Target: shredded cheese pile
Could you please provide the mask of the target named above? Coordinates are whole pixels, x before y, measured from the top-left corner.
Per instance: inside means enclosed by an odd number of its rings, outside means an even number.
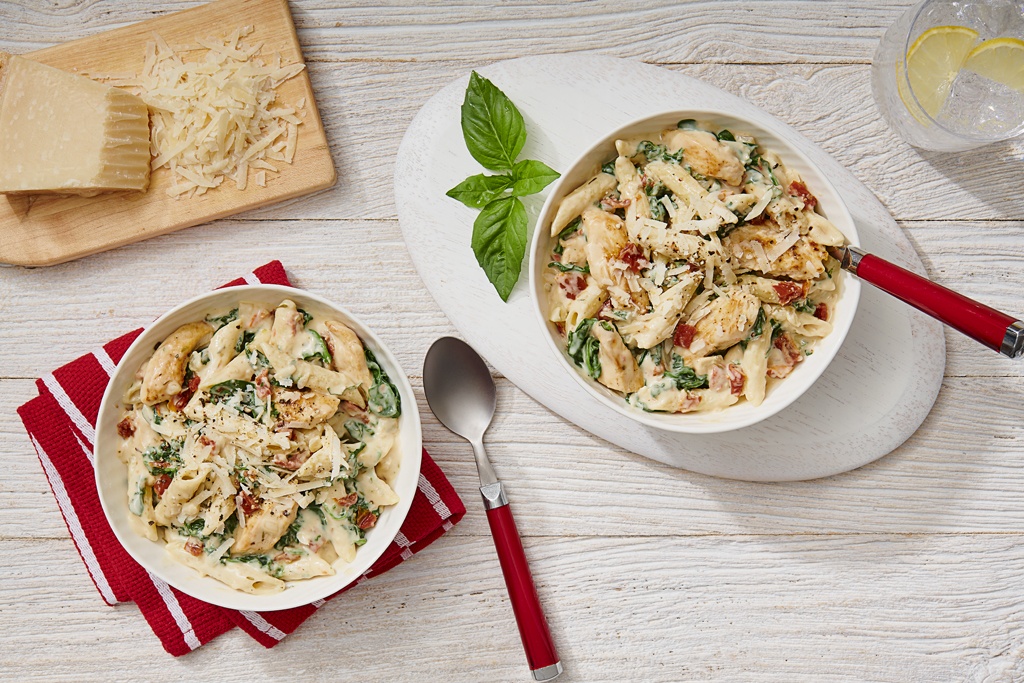
[[[199,196],[230,178],[241,191],[248,185],[250,171],[257,186],[267,186],[267,172],[278,173],[276,162],[293,163],[303,100],[293,107],[278,102],[275,88],[304,71],[303,63],[282,65],[280,55],[275,53],[267,64],[259,56],[263,44],[247,45],[241,40],[253,32],[252,26],[246,26],[221,39],[196,39],[205,54],[197,61],[186,61],[157,34],[147,45],[143,73],[136,78],[118,84],[134,87],[150,108],[152,169],[168,167],[174,183],[167,193],[175,197]]]

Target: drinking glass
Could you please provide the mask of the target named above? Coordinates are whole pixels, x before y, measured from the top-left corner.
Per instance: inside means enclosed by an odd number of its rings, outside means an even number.
[[[1024,38],[1024,3],[1007,0],[925,0],[904,13],[885,33],[874,56],[872,66],[872,91],[879,109],[893,130],[910,144],[927,150],[944,151],[966,150],[1014,137],[1024,132],[1024,91],[980,75],[966,68],[951,71],[952,84],[941,108],[933,115],[927,112],[921,102],[929,93],[914,92],[908,72],[908,55],[920,37],[929,30],[958,32],[962,35],[970,35],[963,27],[978,32],[973,47],[977,49],[986,41],[999,38],[1001,43],[1014,45]],[[999,50],[997,61],[1008,69],[1024,70],[1024,50]]]

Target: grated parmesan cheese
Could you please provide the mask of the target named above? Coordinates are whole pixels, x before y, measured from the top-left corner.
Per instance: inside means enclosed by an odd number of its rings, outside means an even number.
[[[784,237],[776,241],[772,248],[766,252],[766,256],[769,262],[774,262],[799,241],[800,237],[800,233],[798,228],[794,228]]]
[[[266,63],[259,57],[263,44],[248,45],[241,40],[253,32],[253,27],[236,28],[228,37],[196,39],[201,49],[190,46],[172,47],[157,33],[147,45],[142,74],[132,79],[118,79],[116,84],[134,89],[150,107],[152,169],[168,167],[173,183],[167,194],[176,198],[198,196],[230,179],[240,191],[248,186],[250,169],[255,172],[253,183],[261,188],[267,185],[267,172],[278,172],[272,161],[292,164],[305,97],[294,107],[279,102],[274,88],[305,70],[303,63],[282,65],[280,55],[275,54]],[[184,61],[179,52],[206,52],[196,61]]]

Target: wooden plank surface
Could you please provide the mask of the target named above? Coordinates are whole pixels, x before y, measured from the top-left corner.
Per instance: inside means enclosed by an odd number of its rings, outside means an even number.
[[[0,680],[259,680],[284,677],[334,681],[529,680],[481,511],[468,447],[437,424],[423,403],[420,367],[430,341],[453,331],[419,281],[398,230],[391,186],[392,159],[405,126],[436,89],[475,66],[526,54],[588,50],[660,63],[743,96],[792,124],[846,165],[882,199],[920,251],[933,278],[1013,313],[1024,313],[1020,296],[1024,238],[1024,203],[1018,191],[1020,141],[952,157],[924,155],[899,142],[881,121],[870,97],[870,58],[880,35],[908,3],[835,2],[749,2],[649,3],[639,29],[622,3],[471,3],[297,0],[291,4],[341,180],[329,191],[43,270],[0,269],[0,308],[7,322],[0,337],[0,545],[5,590],[0,597]],[[932,683],[936,681],[1024,682],[1024,604],[1020,598],[1024,531],[1024,431],[1016,408],[1024,391],[1023,368],[947,331],[948,360],[943,390],[924,427],[894,453],[862,469],[820,481],[770,485],[723,481],[663,467],[619,450],[557,418],[499,377],[499,415],[487,441],[497,470],[505,478],[566,670],[563,681],[689,680]],[[464,522],[425,553],[324,609],[279,647],[267,652],[236,631],[181,659],[165,655],[133,606],[107,608],[87,580],[14,409],[34,394],[33,378],[186,299],[272,258],[281,258],[298,284],[345,304],[377,330],[412,377],[420,402],[425,442],[471,509]],[[198,4],[70,0],[58,3],[0,4],[0,49],[26,51]]]
[[[324,189],[334,184],[335,172],[307,72],[303,72],[277,87],[278,101],[294,107],[303,99],[293,164],[278,163],[280,173],[268,173],[266,187],[259,187],[251,180],[244,191],[229,181],[199,197],[185,198],[168,196],[174,180],[168,167],[153,171],[148,191],[107,193],[92,197],[42,196],[0,197],[0,262],[28,266],[51,265]],[[302,63],[303,57],[286,0],[223,0],[29,53],[30,58],[68,71],[104,75],[140,74],[148,42],[157,33],[173,46],[198,46],[195,40],[225,34],[248,24],[255,30],[245,39],[247,45],[263,44],[262,58],[268,63],[279,53],[283,64]]]

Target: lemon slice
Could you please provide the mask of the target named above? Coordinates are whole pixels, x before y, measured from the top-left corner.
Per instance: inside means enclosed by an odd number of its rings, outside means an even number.
[[[995,81],[1024,92],[1024,40],[1007,37],[986,40],[970,51],[963,68]]]
[[[913,44],[907,52],[907,75],[911,89],[918,102],[928,115],[935,118],[949,94],[952,84],[978,37],[978,33],[970,28],[959,26],[938,26],[925,31]],[[913,107],[908,106],[909,111],[914,111]]]

